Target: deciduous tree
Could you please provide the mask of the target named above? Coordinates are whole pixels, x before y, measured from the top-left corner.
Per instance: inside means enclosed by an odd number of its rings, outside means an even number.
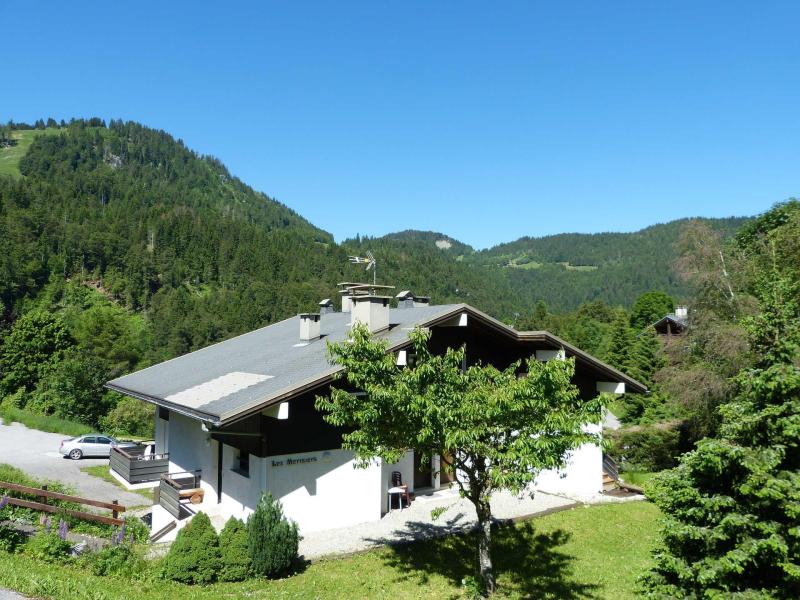
[[[344,435],[343,446],[353,451],[362,467],[379,457],[390,464],[398,461],[410,450],[423,457],[440,455],[444,468],[457,474],[456,481],[462,495],[474,504],[478,520],[477,553],[480,574],[488,594],[496,589],[491,554],[491,493],[502,489],[521,492],[542,470],[563,467],[566,453],[584,443],[598,443],[598,435],[584,431],[584,424],[600,422],[601,399],[582,401],[571,381],[574,371],[574,360],[541,362],[531,359],[502,369],[478,364],[464,368],[465,348],[449,349],[444,355],[433,355],[426,346],[430,334],[418,329],[410,334],[414,357],[413,366],[399,369],[384,340],[373,339],[365,326],[355,326],[349,341],[329,346],[332,361],[344,367],[344,377],[349,385],[366,393],[358,396],[334,387],[329,397],[317,397],[317,407],[326,412],[326,421],[353,430]]]

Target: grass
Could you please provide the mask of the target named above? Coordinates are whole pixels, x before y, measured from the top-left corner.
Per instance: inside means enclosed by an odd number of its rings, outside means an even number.
[[[16,130],[11,132],[11,137],[17,140],[16,145],[5,148],[0,148],[0,175],[10,175],[14,177],[22,177],[19,168],[19,164],[20,160],[25,154],[35,138],[40,135],[53,135],[64,131],[57,128],[49,128],[44,130]]]
[[[13,422],[17,422],[22,424],[29,428],[47,432],[60,433],[71,437],[75,437],[92,431],[92,428],[84,424],[57,417],[37,414],[19,408],[8,406],[0,406],[0,416],[5,424],[9,424]]]
[[[294,576],[274,581],[254,580],[238,584],[217,584],[205,587],[191,587],[146,577],[132,581],[116,577],[95,577],[73,567],[42,563],[23,555],[10,555],[0,551],[0,586],[40,598],[129,598],[134,588],[137,596],[154,600],[187,597],[200,600],[215,598],[386,598],[397,599],[462,597],[461,579],[472,572],[475,555],[472,536],[451,536],[444,538],[366,552],[348,557],[315,562]],[[604,598],[625,599],[638,597],[636,579],[651,564],[650,551],[656,537],[658,510],[650,503],[637,502],[574,509],[546,516],[513,526],[503,526],[496,531],[493,552],[501,598]]]
[[[620,474],[620,477],[627,483],[641,487],[648,481],[654,477],[657,473],[653,472],[635,471],[625,471]]]
[[[114,477],[110,474],[108,465],[95,465],[95,466],[80,467],[81,471],[91,476],[99,478],[114,485],[123,490],[132,492],[142,496],[144,503],[142,506],[151,506],[154,501],[153,489],[149,488],[145,489],[129,490],[124,486]],[[130,510],[137,507],[126,507]]]

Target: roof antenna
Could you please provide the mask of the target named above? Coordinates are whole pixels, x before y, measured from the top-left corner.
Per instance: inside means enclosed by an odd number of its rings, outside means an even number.
[[[367,264],[366,271],[373,270],[373,285],[376,285],[377,271],[377,262],[370,250],[366,251],[366,257],[352,256],[349,257],[349,262],[353,264]]]

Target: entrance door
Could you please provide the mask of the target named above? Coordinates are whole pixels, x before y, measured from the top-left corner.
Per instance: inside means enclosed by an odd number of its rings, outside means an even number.
[[[421,459],[421,455],[415,452],[414,455],[414,488],[416,489],[428,487],[432,487],[432,481],[431,462],[429,459],[425,465],[423,465]]]
[[[443,486],[454,481],[455,481],[455,473],[451,470],[449,466],[452,462],[452,457],[447,456],[447,465],[444,460],[440,460],[440,485]]]

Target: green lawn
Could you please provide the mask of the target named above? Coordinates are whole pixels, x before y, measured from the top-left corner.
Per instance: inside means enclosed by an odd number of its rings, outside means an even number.
[[[51,135],[60,133],[62,130],[58,128],[51,128],[43,130],[16,130],[11,133],[11,137],[17,140],[17,144],[7,148],[0,148],[0,175],[11,175],[15,177],[20,177],[21,175],[18,167],[20,159],[24,156],[36,136],[41,135]]]
[[[315,562],[293,577],[275,581],[252,581],[240,584],[220,584],[194,588],[149,578],[133,581],[112,577],[96,577],[72,568],[41,563],[22,555],[10,555],[0,552],[0,585],[41,598],[130,598],[133,588],[136,596],[150,600],[182,598],[378,598],[405,599],[462,597],[461,579],[471,573],[475,554],[471,537],[451,536],[446,538],[362,553],[348,557]],[[648,502],[629,503],[572,509],[497,530],[494,547],[500,597],[569,599],[588,598],[637,598],[636,578],[650,565],[650,550],[656,538],[658,510]]]
[[[123,490],[132,492],[142,496],[142,506],[151,506],[154,501],[153,492],[152,488],[133,490],[129,490],[110,474],[108,465],[97,465],[93,466],[81,467],[81,471],[110,483]],[[136,506],[128,506],[128,510],[139,508]]]
[[[641,487],[649,480],[654,477],[657,473],[653,472],[635,471],[627,471],[620,473],[620,477],[627,483]]]

